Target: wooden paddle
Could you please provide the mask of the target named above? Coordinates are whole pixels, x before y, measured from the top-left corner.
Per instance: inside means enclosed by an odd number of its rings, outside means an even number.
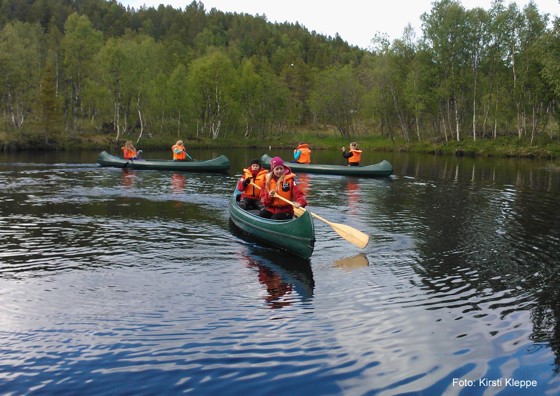
[[[344,239],[361,249],[365,248],[369,241],[369,236],[366,234],[354,228],[347,225],[336,223],[331,222],[312,212],[308,211],[312,216],[326,223],[336,232]],[[301,207],[297,209],[294,205],[294,203],[289,200],[284,198],[276,193],[275,197],[293,206],[294,206],[294,213],[298,217],[308,210]],[[260,189],[260,187],[252,182],[251,181],[251,185]],[[295,212],[299,210],[299,214]]]
[[[297,217],[301,217],[305,211],[305,209],[303,208],[298,208],[294,207],[293,209],[294,211],[294,215]],[[251,185],[256,188],[260,190],[261,188],[261,187],[252,182],[250,182]]]
[[[197,161],[187,153],[186,150],[183,150],[183,151],[186,155],[191,161]]]

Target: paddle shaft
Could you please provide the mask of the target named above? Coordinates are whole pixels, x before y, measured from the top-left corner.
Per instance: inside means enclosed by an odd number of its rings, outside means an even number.
[[[186,151],[187,150],[183,150],[183,151],[186,155],[191,161],[197,161],[191,157]]]
[[[289,203],[294,207],[294,214],[296,217],[300,217],[305,211],[306,210],[302,207],[296,208],[292,202],[285,199],[283,197],[277,196],[277,197],[282,199]],[[250,182],[251,185],[256,188],[260,190],[261,188],[261,187],[252,182]]]
[[[295,207],[293,208],[305,210],[304,208],[300,208],[296,207],[294,203],[290,201],[285,198],[284,198],[279,195],[275,194],[274,198],[275,197],[278,198],[288,203],[293,206]],[[258,188],[260,191],[261,187],[252,182],[249,183],[254,187]]]
[[[368,244],[369,240],[369,236],[362,232],[347,225],[335,223],[329,221],[320,216],[301,207],[300,208],[296,208],[294,203],[287,199],[275,193],[275,197],[295,207],[294,208],[302,211],[302,213],[306,211],[311,215],[327,224],[344,239],[358,247],[362,249]],[[255,184],[251,182],[252,185],[260,189],[260,187]]]

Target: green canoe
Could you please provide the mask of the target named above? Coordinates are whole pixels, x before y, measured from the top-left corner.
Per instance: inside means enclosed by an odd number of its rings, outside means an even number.
[[[318,164],[303,164],[290,162],[285,164],[294,172],[338,175],[362,177],[389,177],[393,172],[393,167],[388,161],[384,160],[379,163],[365,166],[352,166],[340,165]],[[261,158],[262,165],[266,168],[270,168],[270,163],[271,157],[265,153]]]
[[[179,171],[202,172],[226,172],[230,167],[230,160],[224,155],[208,160],[198,161],[192,161],[154,160],[141,159],[133,160],[126,160],[103,151],[99,156],[97,162],[104,167],[114,167],[130,169],[145,170],[168,170]]]
[[[273,220],[260,217],[253,211],[245,210],[239,207],[238,203],[241,192],[236,189],[230,199],[229,206],[230,217],[235,226],[257,239],[279,249],[284,250],[304,259],[308,259],[312,254],[314,249],[315,237],[314,225],[313,220],[309,212],[305,212],[301,217],[295,217],[290,220]]]

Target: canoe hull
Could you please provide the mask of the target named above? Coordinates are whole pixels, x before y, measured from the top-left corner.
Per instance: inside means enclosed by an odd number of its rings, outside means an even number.
[[[226,172],[231,166],[229,159],[223,155],[209,160],[201,161],[184,161],[162,160],[146,160],[142,159],[136,160],[126,160],[103,151],[99,156],[97,162],[104,167],[112,167],[142,170],[167,170],[178,171],[201,172]]]
[[[312,254],[314,249],[315,237],[314,225],[313,220],[310,214],[306,212],[300,217],[289,220],[282,221],[263,218],[240,208],[237,203],[240,193],[236,188],[229,202],[229,207],[230,217],[235,226],[257,239],[271,246],[288,252],[304,259],[308,259]]]
[[[392,176],[393,171],[393,167],[388,161],[384,160],[379,163],[365,166],[352,166],[321,164],[310,164],[286,163],[287,166],[296,173],[310,173],[336,175],[377,178]],[[270,168],[270,155],[264,154],[261,158],[262,166],[268,169]]]

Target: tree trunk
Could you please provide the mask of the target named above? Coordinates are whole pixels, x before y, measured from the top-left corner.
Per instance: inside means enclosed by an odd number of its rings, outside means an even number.
[[[403,137],[407,143],[411,140],[410,139],[408,128],[404,120],[404,118],[401,112],[397,103],[396,95],[393,88],[392,90],[391,88],[391,95],[394,108],[397,115],[399,119],[399,124],[400,122]]]
[[[116,141],[118,141],[120,137],[120,109],[119,102],[115,100],[114,107],[115,107],[114,112],[114,119],[113,123],[114,123],[113,127],[116,132]]]
[[[177,122],[177,135],[178,139],[180,137],[181,123],[181,112],[179,111]]]
[[[532,145],[534,141],[536,133],[536,107],[534,104],[532,107],[532,116],[531,135],[530,144]]]
[[[140,131],[136,144],[140,141],[143,135],[144,129],[144,122],[142,117],[141,106],[141,102],[140,95],[138,95],[137,100],[137,109],[139,118],[140,126]]]
[[[454,110],[455,120],[456,138],[457,142],[461,141],[460,140],[460,127],[459,120],[458,107],[456,103],[455,102]]]
[[[476,105],[476,96],[477,86],[476,73],[475,75],[474,84],[473,91],[474,89],[473,96],[473,101],[472,105],[473,105],[472,125],[473,141],[476,141],[476,135],[477,137],[476,130],[476,116],[477,112]]]

